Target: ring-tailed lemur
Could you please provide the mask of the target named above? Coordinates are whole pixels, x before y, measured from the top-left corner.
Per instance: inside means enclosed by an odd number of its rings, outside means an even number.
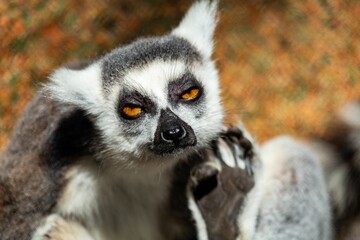
[[[168,36],[139,39],[131,44],[121,47],[94,61],[71,67],[63,67],[51,75],[49,83],[38,94],[30,104],[18,124],[1,162],[0,179],[0,239],[71,239],[94,240],[129,239],[135,240],[186,239],[210,240],[221,239],[328,239],[327,199],[322,187],[321,173],[314,158],[299,144],[287,139],[272,141],[258,155],[241,131],[231,129],[221,134],[223,114],[219,96],[218,75],[214,63],[211,59],[217,2],[203,0],[195,3],[178,26]],[[254,180],[249,162],[254,164]],[[287,152],[283,149],[298,149]]]
[[[63,67],[52,73],[49,82],[30,104],[19,123],[1,162],[1,211],[0,215],[2,239],[26,239],[35,232],[33,239],[48,239],[55,222],[66,224],[67,219],[79,223],[71,231],[77,228],[95,239],[170,239],[161,231],[167,223],[167,212],[163,212],[168,201],[171,186],[172,170],[177,163],[188,155],[208,146],[221,130],[223,114],[219,93],[218,74],[212,59],[213,35],[217,19],[217,1],[199,1],[192,6],[178,27],[166,36],[144,38],[116,49],[94,61],[74,69]],[[169,233],[182,231],[182,236],[192,236],[192,229],[184,231],[178,223],[166,227]]]
[[[208,147],[221,131],[223,114],[219,93],[218,74],[212,59],[213,35],[217,19],[217,1],[199,1],[192,6],[178,27],[166,36],[144,38],[116,49],[95,61],[72,68],[66,67],[60,68],[51,75],[50,81],[29,105],[17,127],[1,162],[0,200],[1,239],[52,239],[65,238],[54,233],[78,232],[83,238],[104,239],[179,239],[179,235],[186,239],[193,239],[196,235],[190,209],[182,213],[191,226],[186,228],[178,222],[168,225],[169,214],[166,210],[172,190],[173,169],[181,160],[201,149]]]

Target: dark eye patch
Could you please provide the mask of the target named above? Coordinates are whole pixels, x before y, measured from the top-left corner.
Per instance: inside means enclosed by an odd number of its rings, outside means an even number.
[[[127,109],[129,112],[129,107],[133,109],[138,108],[142,109],[141,110],[141,116],[136,116],[138,117],[132,119],[136,119],[139,118],[143,115],[146,114],[155,115],[156,113],[156,106],[154,102],[148,97],[143,95],[136,91],[124,91],[121,95],[120,93],[119,101],[117,107],[117,111],[120,117],[121,116],[123,117],[121,118],[128,120],[132,118],[124,118],[124,109]]]
[[[203,93],[203,88],[199,81],[198,81],[192,73],[188,72],[187,72],[180,78],[170,82],[168,86],[168,91],[170,102],[176,104],[181,102],[188,103],[194,103],[198,101]],[[187,93],[191,93],[190,92],[195,89],[197,90],[197,94],[196,98],[191,98],[191,100],[184,99],[182,96]]]

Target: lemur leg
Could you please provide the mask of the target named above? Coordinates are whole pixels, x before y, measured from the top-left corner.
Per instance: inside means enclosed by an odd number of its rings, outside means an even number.
[[[56,214],[52,214],[45,219],[44,224],[39,227],[35,232],[31,240],[94,240],[85,228],[79,223],[73,220],[67,220]]]
[[[263,163],[261,176],[262,180],[254,190],[259,191],[260,203],[253,240],[332,240],[331,212],[329,200],[321,167],[315,155],[304,145],[288,137],[278,137],[268,142],[262,147],[261,152]]]

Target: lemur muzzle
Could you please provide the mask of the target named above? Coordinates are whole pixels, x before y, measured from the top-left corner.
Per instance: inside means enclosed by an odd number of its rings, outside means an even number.
[[[161,111],[161,113],[157,129],[155,133],[154,144],[154,149],[156,153],[170,153],[177,149],[181,149],[190,146],[196,145],[196,137],[193,130],[187,123],[182,120],[174,113],[171,110],[167,109]]]

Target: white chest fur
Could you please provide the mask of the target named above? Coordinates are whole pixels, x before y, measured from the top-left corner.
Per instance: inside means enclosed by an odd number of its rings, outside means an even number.
[[[86,227],[95,240],[129,239],[136,240],[160,240],[161,238],[159,231],[159,213],[167,196],[168,183],[170,182],[170,174],[165,172],[161,173],[134,173],[119,177],[104,177],[103,175],[88,168],[78,167],[71,170],[68,174],[69,181],[58,203],[58,212],[63,215],[68,216],[73,216],[83,222]]]

